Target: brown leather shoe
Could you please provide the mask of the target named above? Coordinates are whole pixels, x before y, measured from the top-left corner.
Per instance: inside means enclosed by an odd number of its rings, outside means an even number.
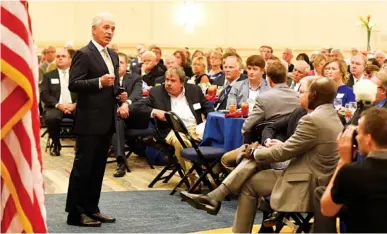
[[[221,202],[218,201],[210,198],[208,195],[202,195],[192,194],[185,191],[180,192],[180,193],[184,201],[185,201],[194,208],[203,210],[212,215],[216,215],[219,211],[221,206]]]
[[[93,219],[88,216],[84,214],[82,214],[77,218],[72,217],[69,215],[67,219],[67,224],[70,225],[78,226],[91,227],[99,227],[101,226],[101,222]]]
[[[101,213],[96,213],[91,215],[92,218],[99,221],[103,223],[113,223],[117,220],[113,217],[104,215]]]

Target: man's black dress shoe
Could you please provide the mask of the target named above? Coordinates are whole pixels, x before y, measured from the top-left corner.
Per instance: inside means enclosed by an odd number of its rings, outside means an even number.
[[[118,166],[116,171],[114,175],[112,176],[117,177],[121,177],[125,176],[126,172],[126,169],[125,164],[119,164],[119,166]]]
[[[219,211],[221,206],[221,202],[218,201],[210,198],[208,195],[203,195],[192,194],[185,191],[180,192],[180,193],[184,201],[185,201],[194,208],[203,210],[212,215],[216,215]]]
[[[263,226],[266,227],[271,227],[276,226],[282,223],[283,223],[283,221],[285,213],[281,212],[273,212],[268,218],[263,221]]]
[[[79,215],[81,216],[76,217],[72,217],[69,215],[67,219],[67,224],[70,225],[80,226],[89,227],[99,227],[101,226],[101,222],[93,219],[88,216],[84,214]]]
[[[95,214],[91,214],[90,217],[103,223],[113,223],[117,220],[113,217],[104,215],[100,213],[93,213]]]
[[[50,154],[52,156],[60,156],[60,154],[61,146],[59,145],[54,144],[51,149]]]

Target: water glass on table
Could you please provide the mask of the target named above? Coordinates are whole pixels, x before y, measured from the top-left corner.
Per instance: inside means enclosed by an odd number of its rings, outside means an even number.
[[[335,98],[334,101],[334,106],[336,110],[339,110],[342,106],[342,99],[340,98]]]

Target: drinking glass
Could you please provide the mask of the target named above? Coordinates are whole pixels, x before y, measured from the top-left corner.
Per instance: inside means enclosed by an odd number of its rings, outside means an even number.
[[[236,111],[237,107],[237,102],[235,98],[230,98],[227,100],[228,106],[229,107],[227,107],[230,113],[232,113]]]

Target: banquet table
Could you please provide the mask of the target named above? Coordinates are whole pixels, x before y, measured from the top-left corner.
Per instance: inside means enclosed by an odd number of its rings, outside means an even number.
[[[224,148],[224,150],[229,151],[233,150],[241,146],[243,142],[243,137],[241,131],[245,118],[226,118],[224,113],[216,112],[212,112],[208,114],[206,122],[202,141],[201,146],[211,146],[220,148]]]

